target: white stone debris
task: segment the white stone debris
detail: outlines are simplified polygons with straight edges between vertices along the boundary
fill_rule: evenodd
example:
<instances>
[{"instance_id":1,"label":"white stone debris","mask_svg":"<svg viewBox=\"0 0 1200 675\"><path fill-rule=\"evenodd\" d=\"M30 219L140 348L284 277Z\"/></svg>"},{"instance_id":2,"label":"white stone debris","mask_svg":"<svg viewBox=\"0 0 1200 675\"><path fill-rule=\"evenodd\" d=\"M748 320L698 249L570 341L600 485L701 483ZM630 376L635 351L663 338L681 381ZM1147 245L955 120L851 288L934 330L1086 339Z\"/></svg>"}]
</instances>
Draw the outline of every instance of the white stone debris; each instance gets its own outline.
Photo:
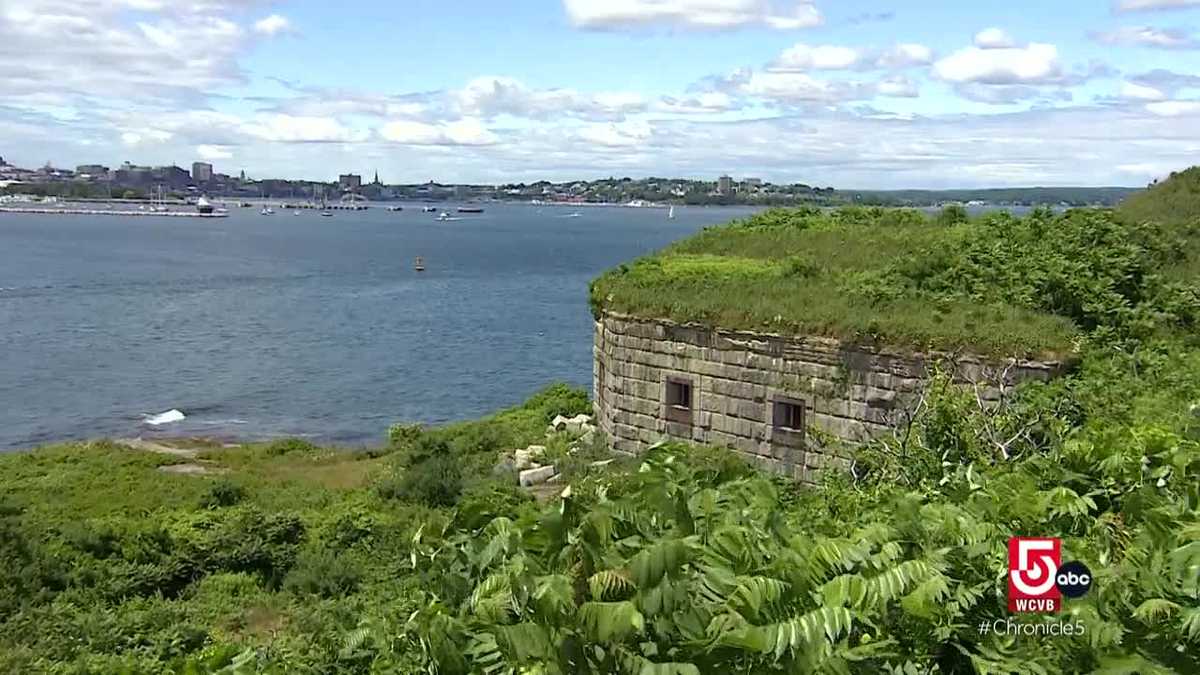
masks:
<instances>
[{"instance_id":1,"label":"white stone debris","mask_svg":"<svg viewBox=\"0 0 1200 675\"><path fill-rule=\"evenodd\" d=\"M544 483L557 473L553 465L548 465L521 471L519 474L519 484L523 487L528 487Z\"/></svg>"}]
</instances>

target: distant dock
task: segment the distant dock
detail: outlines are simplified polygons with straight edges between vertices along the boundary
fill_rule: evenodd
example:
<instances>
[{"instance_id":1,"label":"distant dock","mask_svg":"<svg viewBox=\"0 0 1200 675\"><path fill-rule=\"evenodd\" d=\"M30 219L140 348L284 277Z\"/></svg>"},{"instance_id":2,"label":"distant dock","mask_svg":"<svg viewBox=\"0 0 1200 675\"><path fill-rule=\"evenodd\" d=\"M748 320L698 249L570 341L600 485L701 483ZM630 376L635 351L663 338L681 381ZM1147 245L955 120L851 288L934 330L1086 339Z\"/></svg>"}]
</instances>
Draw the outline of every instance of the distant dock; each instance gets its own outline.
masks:
<instances>
[{"instance_id":1,"label":"distant dock","mask_svg":"<svg viewBox=\"0 0 1200 675\"><path fill-rule=\"evenodd\" d=\"M15 207L0 207L0 213L34 214L49 215L84 215L107 216L146 216L169 217L216 218L228 217L228 213L202 213L195 211L148 211L136 210L130 211L120 210L61 208Z\"/></svg>"}]
</instances>

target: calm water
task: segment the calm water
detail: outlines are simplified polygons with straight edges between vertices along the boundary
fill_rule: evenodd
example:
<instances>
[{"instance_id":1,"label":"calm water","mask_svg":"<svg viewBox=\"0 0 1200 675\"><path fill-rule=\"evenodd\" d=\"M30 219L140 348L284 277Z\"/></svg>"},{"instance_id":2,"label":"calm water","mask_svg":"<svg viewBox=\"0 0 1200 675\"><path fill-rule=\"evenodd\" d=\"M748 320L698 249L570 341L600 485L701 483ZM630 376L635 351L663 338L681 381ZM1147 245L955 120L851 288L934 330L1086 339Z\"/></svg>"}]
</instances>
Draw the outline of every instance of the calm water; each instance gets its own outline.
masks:
<instances>
[{"instance_id":1,"label":"calm water","mask_svg":"<svg viewBox=\"0 0 1200 675\"><path fill-rule=\"evenodd\" d=\"M476 417L516 403L551 381L591 384L591 319L587 305L587 283L602 270L749 209L677 209L674 221L659 209L583 208L571 219L569 207L490 206L484 214L442 224L410 204L400 214L378 209L323 218L312 212L265 217L250 209L232 209L229 219L134 218L0 214L0 448L17 448L66 439L161 434L258 438L294 434L344 444L377 442L395 421L441 422ZM174 408L188 415L185 421L157 428L144 425L145 416ZM427 272L413 272L413 257L424 256Z\"/></svg>"}]
</instances>

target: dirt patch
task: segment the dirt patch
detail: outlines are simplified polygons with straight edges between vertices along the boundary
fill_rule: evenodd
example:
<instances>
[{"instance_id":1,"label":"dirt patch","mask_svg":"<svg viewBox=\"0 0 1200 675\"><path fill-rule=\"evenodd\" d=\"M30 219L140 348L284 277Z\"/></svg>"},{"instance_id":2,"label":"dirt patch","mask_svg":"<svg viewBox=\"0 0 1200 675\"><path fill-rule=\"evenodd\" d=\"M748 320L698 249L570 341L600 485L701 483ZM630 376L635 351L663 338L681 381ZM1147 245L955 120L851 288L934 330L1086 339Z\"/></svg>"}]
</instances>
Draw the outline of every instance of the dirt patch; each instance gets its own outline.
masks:
<instances>
[{"instance_id":1,"label":"dirt patch","mask_svg":"<svg viewBox=\"0 0 1200 675\"><path fill-rule=\"evenodd\" d=\"M168 465L157 467L160 472L185 475L219 475L228 473L230 469L212 464L186 463L178 464Z\"/></svg>"},{"instance_id":2,"label":"dirt patch","mask_svg":"<svg viewBox=\"0 0 1200 675\"><path fill-rule=\"evenodd\" d=\"M164 454L179 457L194 458L207 448L199 448L177 447L152 441L148 441L141 438L134 439L120 439L115 442L137 450L160 454Z\"/></svg>"}]
</instances>

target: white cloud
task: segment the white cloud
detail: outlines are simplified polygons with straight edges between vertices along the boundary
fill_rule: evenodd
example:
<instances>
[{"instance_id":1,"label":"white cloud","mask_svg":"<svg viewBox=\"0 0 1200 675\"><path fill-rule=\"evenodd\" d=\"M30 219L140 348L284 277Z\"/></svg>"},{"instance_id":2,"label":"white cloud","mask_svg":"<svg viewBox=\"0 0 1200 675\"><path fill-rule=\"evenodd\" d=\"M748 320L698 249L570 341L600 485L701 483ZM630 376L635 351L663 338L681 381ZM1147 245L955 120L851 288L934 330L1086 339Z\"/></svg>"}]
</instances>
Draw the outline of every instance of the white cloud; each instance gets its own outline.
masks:
<instances>
[{"instance_id":1,"label":"white cloud","mask_svg":"<svg viewBox=\"0 0 1200 675\"><path fill-rule=\"evenodd\" d=\"M1157 115L1165 117L1176 117L1200 114L1200 101L1192 100L1182 100L1178 101L1168 101L1154 102L1150 103L1145 106L1147 110Z\"/></svg>"},{"instance_id":2,"label":"white cloud","mask_svg":"<svg viewBox=\"0 0 1200 675\"><path fill-rule=\"evenodd\" d=\"M652 105L652 110L659 112L682 114L700 114L726 112L737 108L737 104L731 96L724 92L706 91L691 96L683 97L664 96Z\"/></svg>"},{"instance_id":3,"label":"white cloud","mask_svg":"<svg viewBox=\"0 0 1200 675\"><path fill-rule=\"evenodd\" d=\"M281 33L290 32L293 28L289 19L279 14L273 14L255 22L253 27L255 32L262 35L270 36L274 36Z\"/></svg>"},{"instance_id":4,"label":"white cloud","mask_svg":"<svg viewBox=\"0 0 1200 675\"><path fill-rule=\"evenodd\" d=\"M769 0L563 0L566 13L570 21L576 26L597 29L617 29L659 24L690 28L723 29L759 25L782 30L805 28L819 25L822 21L821 15L810 0L788 0L776 3Z\"/></svg>"},{"instance_id":5,"label":"white cloud","mask_svg":"<svg viewBox=\"0 0 1200 675\"><path fill-rule=\"evenodd\" d=\"M7 98L29 93L61 93L74 96L135 97L139 101L201 97L204 90L242 82L244 77L237 59L249 45L246 31L224 16L245 3L241 0L230 0L188 3L171 3L146 0L25 0L0 4L0 89Z\"/></svg>"},{"instance_id":6,"label":"white cloud","mask_svg":"<svg viewBox=\"0 0 1200 675\"><path fill-rule=\"evenodd\" d=\"M1179 9L1194 7L1200 7L1200 0L1117 0L1114 4L1114 9L1120 12L1158 10Z\"/></svg>"},{"instance_id":7,"label":"white cloud","mask_svg":"<svg viewBox=\"0 0 1200 675\"><path fill-rule=\"evenodd\" d=\"M934 72L940 79L954 83L977 83L993 85L1049 83L1060 80L1063 74L1055 45L1040 43L1031 43L1025 47L985 49L973 46L959 50L934 63Z\"/></svg>"},{"instance_id":8,"label":"white cloud","mask_svg":"<svg viewBox=\"0 0 1200 675\"><path fill-rule=\"evenodd\" d=\"M1007 32L1000 28L994 27L989 27L977 33L974 38L974 45L982 49L1005 49L1014 47L1016 44L1014 40Z\"/></svg>"},{"instance_id":9,"label":"white cloud","mask_svg":"<svg viewBox=\"0 0 1200 675\"><path fill-rule=\"evenodd\" d=\"M729 81L736 92L749 97L764 99L787 104L804 103L831 103L855 97L849 91L850 87L814 77L806 73L780 72L760 72L738 71Z\"/></svg>"},{"instance_id":10,"label":"white cloud","mask_svg":"<svg viewBox=\"0 0 1200 675\"><path fill-rule=\"evenodd\" d=\"M504 114L525 118L542 119L552 116L576 116L588 119L618 119L628 114L645 110L648 104L641 95L633 92L602 92L594 94L585 94L572 89L531 89L519 80L509 77L486 76L472 79L462 89L448 92L451 105L463 116L489 118Z\"/></svg>"},{"instance_id":11,"label":"white cloud","mask_svg":"<svg viewBox=\"0 0 1200 675\"><path fill-rule=\"evenodd\" d=\"M1159 28L1147 26L1126 26L1113 31L1103 32L1094 32L1090 34L1093 39L1104 44L1120 46L1135 46L1166 49L1200 49L1200 40L1181 29L1173 28Z\"/></svg>"},{"instance_id":12,"label":"white cloud","mask_svg":"<svg viewBox=\"0 0 1200 675\"><path fill-rule=\"evenodd\" d=\"M803 43L799 43L784 50L770 66L771 70L782 71L836 70L853 68L861 62L864 56L860 51L849 47L830 45L811 46Z\"/></svg>"},{"instance_id":13,"label":"white cloud","mask_svg":"<svg viewBox=\"0 0 1200 675\"><path fill-rule=\"evenodd\" d=\"M876 83L876 90L880 95L890 97L915 98L919 96L919 89L915 82L901 75L891 76Z\"/></svg>"},{"instance_id":14,"label":"white cloud","mask_svg":"<svg viewBox=\"0 0 1200 675\"><path fill-rule=\"evenodd\" d=\"M1120 90L1119 97L1126 100L1145 101L1161 101L1167 98L1165 93L1153 87L1129 82L1122 82Z\"/></svg>"},{"instance_id":15,"label":"white cloud","mask_svg":"<svg viewBox=\"0 0 1200 675\"><path fill-rule=\"evenodd\" d=\"M196 152L201 159L210 160L229 159L233 157L233 153L227 148L223 146L203 144L196 146Z\"/></svg>"},{"instance_id":16,"label":"white cloud","mask_svg":"<svg viewBox=\"0 0 1200 675\"><path fill-rule=\"evenodd\" d=\"M348 128L336 119L331 117L296 116L284 114L260 114L252 121L242 124L238 129L248 135L265 141L295 143L357 142L365 141L369 136L369 132Z\"/></svg>"},{"instance_id":17,"label":"white cloud","mask_svg":"<svg viewBox=\"0 0 1200 675\"><path fill-rule=\"evenodd\" d=\"M909 43L899 43L879 55L875 65L884 68L901 69L916 66L927 65L933 62L934 56L933 50L923 44Z\"/></svg>"},{"instance_id":18,"label":"white cloud","mask_svg":"<svg viewBox=\"0 0 1200 675\"><path fill-rule=\"evenodd\" d=\"M499 141L498 137L484 126L478 119L466 118L455 121L432 124L408 120L398 120L384 125L380 130L381 136L389 142L411 145L479 146L495 144Z\"/></svg>"},{"instance_id":19,"label":"white cloud","mask_svg":"<svg viewBox=\"0 0 1200 675\"><path fill-rule=\"evenodd\" d=\"M649 141L652 135L652 129L649 123L643 121L635 122L595 124L585 125L574 134L577 139L588 144L614 148L622 148L639 147Z\"/></svg>"}]
</instances>

